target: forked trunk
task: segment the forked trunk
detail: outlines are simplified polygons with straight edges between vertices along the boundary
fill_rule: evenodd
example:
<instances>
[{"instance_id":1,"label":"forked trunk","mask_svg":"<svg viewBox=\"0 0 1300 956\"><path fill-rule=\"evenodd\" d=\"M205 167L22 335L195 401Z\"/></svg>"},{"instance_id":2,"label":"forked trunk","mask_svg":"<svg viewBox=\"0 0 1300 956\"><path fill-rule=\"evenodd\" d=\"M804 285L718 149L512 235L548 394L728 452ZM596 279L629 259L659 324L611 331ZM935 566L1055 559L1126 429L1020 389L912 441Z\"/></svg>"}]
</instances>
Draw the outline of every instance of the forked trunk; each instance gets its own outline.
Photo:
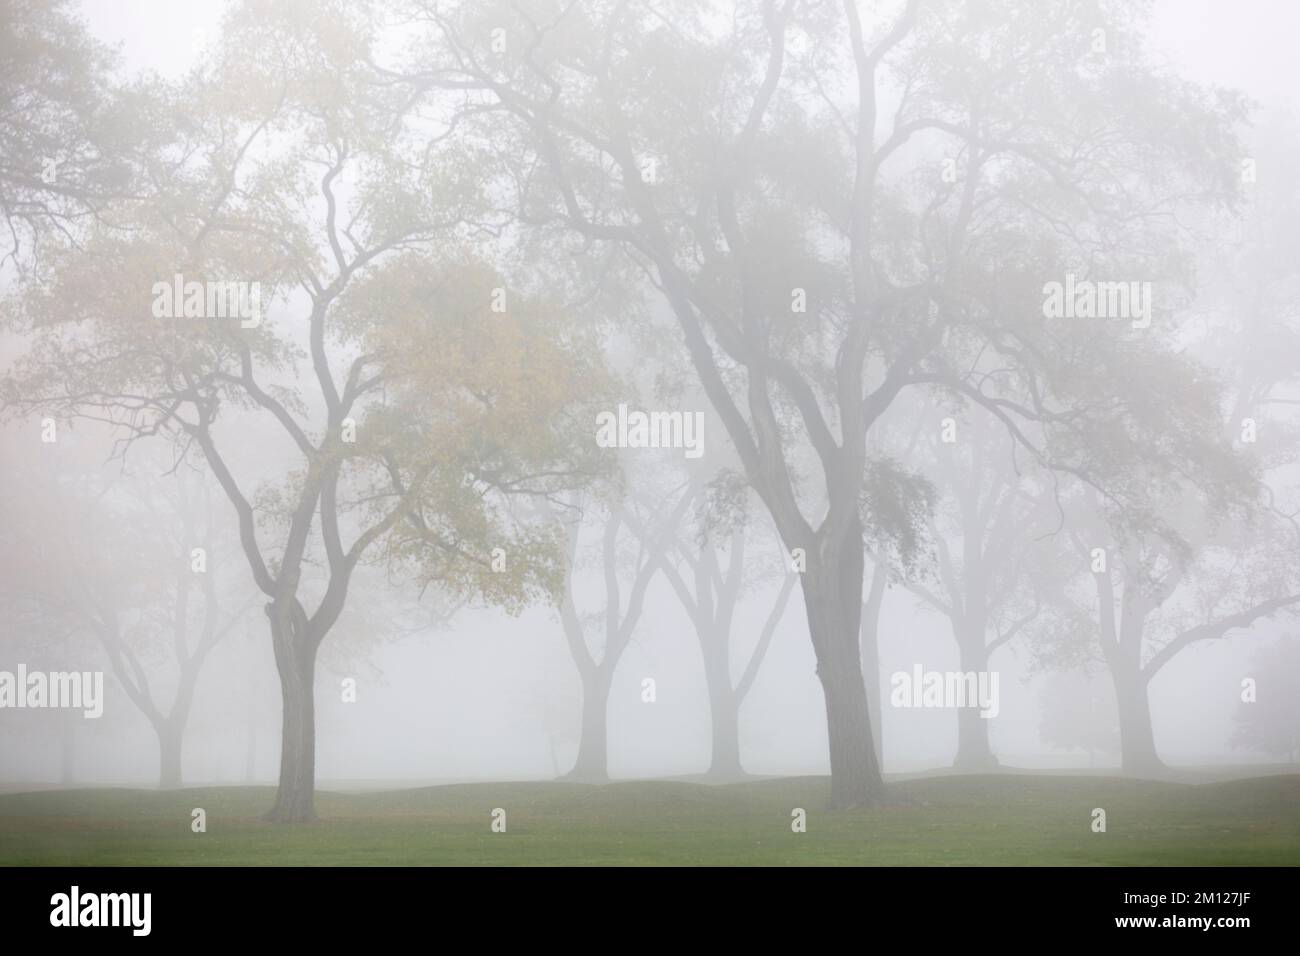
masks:
<instances>
[{"instance_id":1,"label":"forked trunk","mask_svg":"<svg viewBox=\"0 0 1300 956\"><path fill-rule=\"evenodd\" d=\"M1118 672L1112 671L1117 698L1123 773L1140 774L1157 772L1165 768L1155 748L1148 693L1148 684L1141 674L1132 671Z\"/></svg>"},{"instance_id":2,"label":"forked trunk","mask_svg":"<svg viewBox=\"0 0 1300 956\"><path fill-rule=\"evenodd\" d=\"M825 553L810 557L802 582L809 628L817 660L817 672L823 688L826 705L831 774L831 808L838 809L870 805L880 798L883 784L875 752L859 649L864 564L861 527L858 523L831 538Z\"/></svg>"},{"instance_id":3,"label":"forked trunk","mask_svg":"<svg viewBox=\"0 0 1300 956\"><path fill-rule=\"evenodd\" d=\"M182 767L182 750L183 734L181 728L175 720L167 720L157 727L160 758L159 789L168 790L181 788L183 782Z\"/></svg>"},{"instance_id":4,"label":"forked trunk","mask_svg":"<svg viewBox=\"0 0 1300 956\"><path fill-rule=\"evenodd\" d=\"M583 678L583 697L582 728L577 757L573 768L567 775L568 779L584 781L604 781L608 779L607 707L611 681L601 668L596 668Z\"/></svg>"},{"instance_id":5,"label":"forked trunk","mask_svg":"<svg viewBox=\"0 0 1300 956\"><path fill-rule=\"evenodd\" d=\"M740 760L739 731L739 701L732 685L728 655L728 643L726 634L713 634L701 639L704 667L710 707L712 738L711 760L708 775L720 778L734 779L745 775Z\"/></svg>"},{"instance_id":6,"label":"forked trunk","mask_svg":"<svg viewBox=\"0 0 1300 956\"><path fill-rule=\"evenodd\" d=\"M306 635L273 620L272 630L282 695L282 724L279 786L275 803L267 817L271 822L286 823L308 822L316 819L314 806L315 765L314 681L315 643Z\"/></svg>"},{"instance_id":7,"label":"forked trunk","mask_svg":"<svg viewBox=\"0 0 1300 956\"><path fill-rule=\"evenodd\" d=\"M981 716L981 709L976 702L967 700L965 706L957 707L958 746L953 766L957 769L968 771L982 771L998 767L998 761L991 749L989 738L989 720ZM959 635L960 666L963 673L976 675L976 683L980 685L979 676L988 670L988 654L985 642L985 630L982 621L964 628Z\"/></svg>"}]
</instances>

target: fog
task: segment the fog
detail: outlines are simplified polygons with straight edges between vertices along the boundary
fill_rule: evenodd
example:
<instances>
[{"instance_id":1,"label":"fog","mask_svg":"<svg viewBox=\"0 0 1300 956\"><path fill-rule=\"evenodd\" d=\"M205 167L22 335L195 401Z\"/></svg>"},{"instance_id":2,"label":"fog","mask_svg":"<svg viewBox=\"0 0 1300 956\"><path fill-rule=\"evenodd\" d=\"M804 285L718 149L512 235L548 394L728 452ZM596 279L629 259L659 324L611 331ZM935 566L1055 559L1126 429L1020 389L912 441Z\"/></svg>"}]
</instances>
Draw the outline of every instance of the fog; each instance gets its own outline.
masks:
<instances>
[{"instance_id":1,"label":"fog","mask_svg":"<svg viewBox=\"0 0 1300 956\"><path fill-rule=\"evenodd\" d=\"M833 776L832 805L857 806L906 775L1009 770L1194 780L1295 771L1300 682L1294 609L1300 605L1297 170L1295 6L1279 1L1129 3L859 3L862 50L878 50L878 115L864 120L849 26L839 3L673 5L620 22L614 4L471 4L197 2L7 3L6 54L48 35L69 48L5 68L27 134L3 139L3 493L0 671L103 673L103 716L14 699L0 710L0 789L275 785L279 820L310 819L312 790L373 790L467 781ZM256 284L214 317L211 285ZM619 410L646 413L657 448ZM784 61L769 61L773 31L783 31ZM193 315L186 280L206 282ZM100 64L79 43L116 51Z\"/></svg>"}]
</instances>

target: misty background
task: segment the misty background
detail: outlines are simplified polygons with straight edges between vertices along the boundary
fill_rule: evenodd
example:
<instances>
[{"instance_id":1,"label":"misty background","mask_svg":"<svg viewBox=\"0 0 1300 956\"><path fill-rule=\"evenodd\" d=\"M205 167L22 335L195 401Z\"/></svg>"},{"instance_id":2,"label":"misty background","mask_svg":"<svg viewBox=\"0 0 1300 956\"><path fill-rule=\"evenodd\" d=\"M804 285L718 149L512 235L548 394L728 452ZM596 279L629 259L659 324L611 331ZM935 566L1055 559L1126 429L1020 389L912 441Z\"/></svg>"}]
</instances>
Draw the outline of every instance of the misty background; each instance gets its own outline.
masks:
<instances>
[{"instance_id":1,"label":"misty background","mask_svg":"<svg viewBox=\"0 0 1300 956\"><path fill-rule=\"evenodd\" d=\"M351 586L347 608L322 648L316 675L316 778L321 787L365 787L481 779L548 779L568 773L579 753L584 692L558 609L539 600L517 613L444 597L377 567L361 567ZM212 478L196 475L185 508L212 537L209 560L220 594L222 636L202 663L183 734L184 784L275 782L280 760L280 692L264 615L247 577L224 498ZM825 774L828 768L825 706L798 586L780 603L789 561L760 502L747 506L744 579L731 622L730 672L739 678L770 620L770 639L739 712L740 764L751 775ZM696 627L667 574L655 573L647 584L642 611L610 680L607 714L610 778L703 775L713 756L709 686ZM0 645L0 668L104 670L107 702L100 720L52 711L0 711L0 787L155 783L159 774L159 743L149 720L130 700L102 649L87 635L41 636L10 615ZM88 423L61 430L58 444L40 444L41 415L4 424L6 472L19 461L46 500L32 510L52 539L83 534L94 554L88 565L129 583L152 573L114 528L155 505L167 513L167 454L142 451L124 472L108 431ZM988 746L1003 767L1044 769L1120 767L1114 698L1105 668L1041 653L1050 640L1031 627L993 652L987 667L1000 675L999 714L988 722ZM1282 612L1178 652L1150 683L1151 726L1160 758L1175 769L1287 762L1287 758L1236 743L1243 677L1265 680L1259 653L1297 634L1295 622ZM1257 101L1260 116L1294 118L1298 85L1294 47L1300 8L1284 2L1164 2L1155 3L1148 45L1191 81L1237 88ZM889 706L890 676L898 671L965 671L949 619L902 579L886 586L879 608L876 682L885 774L909 774L950 768L958 750L958 721L952 708L908 709ZM225 4L216 0L84 0L79 10L93 37L121 51L116 71L123 80L151 72L178 80L219 34ZM569 589L593 648L600 649L606 595L600 561L601 513L596 506L581 527ZM652 518L694 474L680 452L623 449L617 460ZM107 526L92 531L58 497L56 454L68 455L117 510ZM263 424L246 426L231 459L244 474L272 480L294 465ZM705 464L735 467L725 430L697 385L687 384L667 407L705 411ZM923 441L909 463L936 481L933 529L957 543L939 445L927 452ZM658 363L670 376L680 374L680 357L646 356L637 343L607 340L611 366L632 378ZM157 700L169 701L179 678L164 645L140 650ZM903 445L930 403L916 395L891 412L890 432ZM931 542L921 563L918 586L938 585ZM686 516L679 543L690 552L701 507ZM618 570L629 589L639 567L635 554L623 553ZM12 480L5 492L9 516L29 510ZM24 340L10 331L2 346L6 364L24 349ZM1210 282L1189 311L1214 307ZM5 570L29 563L30 555L9 553ZM3 274L8 291L21 282L10 262ZM1293 669L1280 693L1300 697ZM670 559L690 584L689 563L680 554ZM1045 546L1058 555L1070 546L1054 538ZM347 679L355 680L355 701L343 699ZM648 321L671 323L654 304ZM646 679L654 680L654 701L643 698ZM1283 560L1296 564L1294 545Z\"/></svg>"}]
</instances>

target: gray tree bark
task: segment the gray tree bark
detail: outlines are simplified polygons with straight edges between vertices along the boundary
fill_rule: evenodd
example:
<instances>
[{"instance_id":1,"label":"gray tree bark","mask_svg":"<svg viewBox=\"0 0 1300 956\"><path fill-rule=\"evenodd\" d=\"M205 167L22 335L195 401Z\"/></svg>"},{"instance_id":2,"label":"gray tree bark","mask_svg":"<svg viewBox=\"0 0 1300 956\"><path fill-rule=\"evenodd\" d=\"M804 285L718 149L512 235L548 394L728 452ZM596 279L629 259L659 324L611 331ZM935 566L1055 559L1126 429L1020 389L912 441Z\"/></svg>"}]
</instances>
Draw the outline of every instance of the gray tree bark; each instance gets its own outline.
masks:
<instances>
[{"instance_id":1,"label":"gray tree bark","mask_svg":"<svg viewBox=\"0 0 1300 956\"><path fill-rule=\"evenodd\" d=\"M883 785L874 745L859 649L864 569L862 528L855 516L841 534L829 537L825 551L810 553L808 570L802 581L806 612L826 705L831 778L831 808L840 809L871 805L879 799Z\"/></svg>"}]
</instances>

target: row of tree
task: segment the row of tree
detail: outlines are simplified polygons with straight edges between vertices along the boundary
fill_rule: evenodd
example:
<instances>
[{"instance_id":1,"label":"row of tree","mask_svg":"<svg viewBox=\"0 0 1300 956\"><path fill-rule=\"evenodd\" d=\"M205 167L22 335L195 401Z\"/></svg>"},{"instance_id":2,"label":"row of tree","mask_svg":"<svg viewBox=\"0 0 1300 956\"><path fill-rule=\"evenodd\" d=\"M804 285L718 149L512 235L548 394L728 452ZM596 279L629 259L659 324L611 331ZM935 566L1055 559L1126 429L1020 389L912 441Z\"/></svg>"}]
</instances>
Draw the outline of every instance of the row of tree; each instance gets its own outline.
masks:
<instances>
[{"instance_id":1,"label":"row of tree","mask_svg":"<svg viewBox=\"0 0 1300 956\"><path fill-rule=\"evenodd\" d=\"M514 609L554 599L586 693L581 772L603 770L603 700L652 575L662 572L690 614L706 661L718 768L736 763L735 716L771 634L735 675L729 621L744 574L750 494L774 530L784 563L775 616L797 582L825 700L833 806L862 806L882 793L875 643L883 592L895 581L950 618L964 670L985 670L993 650L1033 630L1071 649L1096 645L1114 680L1127 769L1155 763L1146 685L1173 655L1300 601L1286 480L1269 474L1291 454L1283 408L1293 373L1270 343L1290 343L1294 268L1268 253L1292 224L1263 201L1221 300L1200 328L1186 318L1209 284L1196 281L1195 258L1243 199L1240 98L1209 94L1153 66L1138 43L1139 12L1105 0L1060 0L1032 17L1014 0L887 3L866 19L856 1L754 0L720 21L694 3L243 2L233 7L218 41L181 81L114 82L109 60L55 0L30 0L5 24L6 84L21 133L4 139L0 199L13 239L10 327L19 345L0 397L11 416L105 429L124 461L162 445L176 490L203 473L220 494L232 540L267 619L284 704L276 821L311 819L315 778L314 679L319 651L344 614L359 566L372 562L445 597ZM732 460L649 487L592 439L595 415L638 393L636 370L663 377L646 402L708 402ZM1163 291L1150 324L1044 319L1043 283L1067 276L1138 277ZM178 667L194 669L237 606L210 600L168 565L150 579L168 585ZM158 315L150 290L177 275L193 283L257 282L266 313L250 323L212 315ZM583 514L598 516L606 573L599 656L569 593ZM110 623L99 636L134 699L166 731L184 723L184 699L162 712ZM988 765L987 723L962 713L958 764ZM611 571L630 541L640 542L628 597Z\"/></svg>"}]
</instances>

